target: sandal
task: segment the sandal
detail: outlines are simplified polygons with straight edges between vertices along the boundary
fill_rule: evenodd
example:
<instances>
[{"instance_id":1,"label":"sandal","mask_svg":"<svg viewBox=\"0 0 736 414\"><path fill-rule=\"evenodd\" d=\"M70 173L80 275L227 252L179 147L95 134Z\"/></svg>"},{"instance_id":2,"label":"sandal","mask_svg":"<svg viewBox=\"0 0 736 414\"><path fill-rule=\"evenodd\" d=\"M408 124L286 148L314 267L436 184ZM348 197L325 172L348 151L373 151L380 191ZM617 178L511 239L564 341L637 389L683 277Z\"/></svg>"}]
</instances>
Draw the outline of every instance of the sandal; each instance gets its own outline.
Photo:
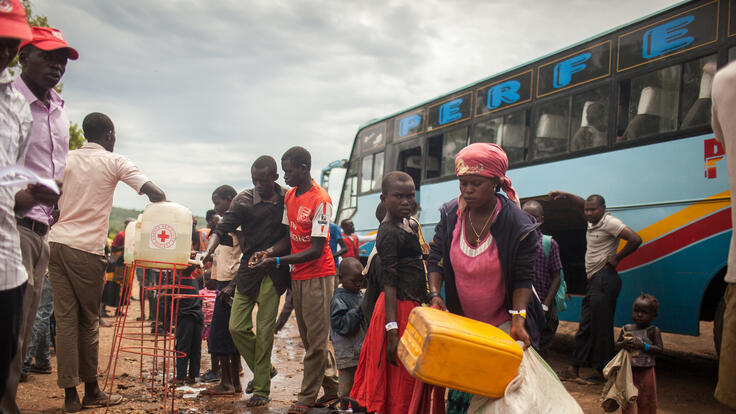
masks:
<instances>
[{"instance_id":1,"label":"sandal","mask_svg":"<svg viewBox=\"0 0 736 414\"><path fill-rule=\"evenodd\" d=\"M217 386L211 387L204 390L200 392L200 395L207 396L231 396L235 394L235 390L224 390L218 387L220 386L218 384Z\"/></svg>"},{"instance_id":2,"label":"sandal","mask_svg":"<svg viewBox=\"0 0 736 414\"><path fill-rule=\"evenodd\" d=\"M327 407L336 402L340 399L337 395L323 395L323 396L315 401L315 407L324 408L322 407Z\"/></svg>"},{"instance_id":3,"label":"sandal","mask_svg":"<svg viewBox=\"0 0 736 414\"><path fill-rule=\"evenodd\" d=\"M270 398L265 397L257 395L253 395L246 404L247 407L258 407L267 405L271 401Z\"/></svg>"},{"instance_id":4,"label":"sandal","mask_svg":"<svg viewBox=\"0 0 736 414\"><path fill-rule=\"evenodd\" d=\"M254 380L251 380L247 383L245 391L246 394L250 394L254 392ZM278 372L275 367L272 366L271 369L270 373L270 377L273 378L278 374Z\"/></svg>"},{"instance_id":5,"label":"sandal","mask_svg":"<svg viewBox=\"0 0 736 414\"><path fill-rule=\"evenodd\" d=\"M287 414L303 414L308 413L311 409L313 407L308 406L297 401L293 403L287 412Z\"/></svg>"}]
</instances>

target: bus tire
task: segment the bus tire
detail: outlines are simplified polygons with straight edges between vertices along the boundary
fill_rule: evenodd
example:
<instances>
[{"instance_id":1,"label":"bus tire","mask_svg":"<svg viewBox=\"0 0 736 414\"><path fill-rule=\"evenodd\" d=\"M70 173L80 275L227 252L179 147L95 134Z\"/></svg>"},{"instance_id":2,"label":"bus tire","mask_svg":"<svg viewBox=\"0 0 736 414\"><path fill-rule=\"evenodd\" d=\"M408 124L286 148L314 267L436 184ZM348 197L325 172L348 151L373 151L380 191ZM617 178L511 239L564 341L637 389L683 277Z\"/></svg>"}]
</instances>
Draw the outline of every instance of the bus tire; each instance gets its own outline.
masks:
<instances>
[{"instance_id":1,"label":"bus tire","mask_svg":"<svg viewBox=\"0 0 736 414\"><path fill-rule=\"evenodd\" d=\"M716 356L719 357L723 326L723 321L725 310L725 296L722 296L715 310L714 316L713 331L713 338L716 352Z\"/></svg>"}]
</instances>

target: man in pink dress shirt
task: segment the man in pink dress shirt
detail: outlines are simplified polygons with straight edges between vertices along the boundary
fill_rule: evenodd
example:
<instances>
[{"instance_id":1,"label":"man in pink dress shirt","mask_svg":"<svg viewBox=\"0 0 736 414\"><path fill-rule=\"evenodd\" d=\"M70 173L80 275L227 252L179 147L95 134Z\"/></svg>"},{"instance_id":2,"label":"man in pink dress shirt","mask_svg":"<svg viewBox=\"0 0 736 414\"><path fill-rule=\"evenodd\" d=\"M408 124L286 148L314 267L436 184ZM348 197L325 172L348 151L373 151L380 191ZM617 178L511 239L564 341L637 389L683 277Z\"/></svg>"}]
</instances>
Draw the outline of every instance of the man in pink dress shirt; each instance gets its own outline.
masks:
<instances>
[{"instance_id":1,"label":"man in pink dress shirt","mask_svg":"<svg viewBox=\"0 0 736 414\"><path fill-rule=\"evenodd\" d=\"M60 212L59 220L51 229L49 236L50 249L49 280L54 292L54 312L57 324L56 349L58 386L65 389L64 412L77 412L84 408L92 408L118 404L123 400L121 396L113 394L108 397L98 386L99 311L104 283L103 275L107 264L104 252L108 231L108 221L113 202L114 192L118 182L124 182L140 194L146 194L152 203L166 200L166 194L148 179L134 164L122 155L113 153L116 140L114 124L105 114L91 113L85 117L82 125L87 144L69 153L63 179L67 186L58 203ZM84 382L85 397L80 401L76 386Z\"/></svg>"},{"instance_id":2,"label":"man in pink dress shirt","mask_svg":"<svg viewBox=\"0 0 736 414\"><path fill-rule=\"evenodd\" d=\"M61 179L65 167L69 141L69 120L61 96L53 89L60 81L65 71L68 59L76 60L79 54L67 44L59 30L46 27L32 27L33 39L20 44L19 60L22 67L21 75L12 83L29 103L33 120L30 135L30 140L24 165L42 177ZM22 366L22 362L31 333L49 259L49 247L47 241L49 226L53 223L52 212L53 207L36 205L24 217L16 219L21 242L22 262L28 274L28 283L23 300L23 319L20 330L18 351L11 365L5 392L0 403L0 410L10 413L19 413L15 399Z\"/></svg>"}]
</instances>

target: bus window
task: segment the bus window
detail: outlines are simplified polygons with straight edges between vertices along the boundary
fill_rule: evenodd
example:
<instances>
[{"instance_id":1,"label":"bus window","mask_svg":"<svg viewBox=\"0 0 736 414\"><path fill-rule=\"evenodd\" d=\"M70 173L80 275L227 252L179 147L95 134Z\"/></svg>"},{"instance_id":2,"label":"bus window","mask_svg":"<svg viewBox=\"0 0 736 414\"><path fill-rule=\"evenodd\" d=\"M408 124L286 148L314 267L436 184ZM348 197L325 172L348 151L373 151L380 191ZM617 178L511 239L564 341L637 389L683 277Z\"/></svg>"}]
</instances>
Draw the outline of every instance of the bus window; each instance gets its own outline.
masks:
<instances>
[{"instance_id":1,"label":"bus window","mask_svg":"<svg viewBox=\"0 0 736 414\"><path fill-rule=\"evenodd\" d=\"M564 153L567 151L567 147L569 134L569 115L570 117L569 97L563 97L540 105L537 109L536 127L536 131L534 143L535 147L535 159L543 158Z\"/></svg>"},{"instance_id":2,"label":"bus window","mask_svg":"<svg viewBox=\"0 0 736 414\"><path fill-rule=\"evenodd\" d=\"M510 163L526 160L526 149L525 140L527 127L526 122L526 111L519 111L513 113L477 123L474 128L472 142L485 142L494 143L501 146L507 154Z\"/></svg>"},{"instance_id":3,"label":"bus window","mask_svg":"<svg viewBox=\"0 0 736 414\"><path fill-rule=\"evenodd\" d=\"M414 147L400 151L398 157L398 170L403 171L410 175L414 181L417 190L419 189L421 181L422 159L421 147Z\"/></svg>"},{"instance_id":4,"label":"bus window","mask_svg":"<svg viewBox=\"0 0 736 414\"><path fill-rule=\"evenodd\" d=\"M450 176L454 174L454 165L455 157L460 150L467 145L467 128L463 127L449 132L443 135L436 135L428 138L427 155L427 159L425 163L425 178L435 178L443 176Z\"/></svg>"},{"instance_id":5,"label":"bus window","mask_svg":"<svg viewBox=\"0 0 736 414\"><path fill-rule=\"evenodd\" d=\"M384 153L382 152L374 155L374 164L372 182L373 180L373 190L380 190L383 177L384 165Z\"/></svg>"},{"instance_id":6,"label":"bus window","mask_svg":"<svg viewBox=\"0 0 736 414\"><path fill-rule=\"evenodd\" d=\"M427 159L425 165L425 177L429 179L440 177L441 173L440 164L440 160L442 156L443 136L442 134L428 137L427 142Z\"/></svg>"},{"instance_id":7,"label":"bus window","mask_svg":"<svg viewBox=\"0 0 736 414\"><path fill-rule=\"evenodd\" d=\"M526 124L526 111L520 111L505 116L503 126L501 130L502 136L502 147L507 154L510 163L526 160L526 144L525 146L527 125Z\"/></svg>"},{"instance_id":8,"label":"bus window","mask_svg":"<svg viewBox=\"0 0 736 414\"><path fill-rule=\"evenodd\" d=\"M571 151L575 151L603 146L607 144L608 126L608 113L607 109L609 100L608 87L603 87L579 94L573 97L572 110L572 128L576 131L571 140Z\"/></svg>"},{"instance_id":9,"label":"bus window","mask_svg":"<svg viewBox=\"0 0 736 414\"><path fill-rule=\"evenodd\" d=\"M616 141L627 141L651 136L656 134L675 130L680 85L681 65L676 65L643 75L621 83L620 93L619 120L619 130L624 129Z\"/></svg>"},{"instance_id":10,"label":"bus window","mask_svg":"<svg viewBox=\"0 0 736 414\"><path fill-rule=\"evenodd\" d=\"M336 221L338 223L344 219L350 218L354 214L357 207L358 181L358 168L359 160L355 158L350 164L346 175L341 202L341 210Z\"/></svg>"},{"instance_id":11,"label":"bus window","mask_svg":"<svg viewBox=\"0 0 736 414\"><path fill-rule=\"evenodd\" d=\"M477 123L474 128L472 140L473 143L480 142L494 143L501 146L503 120L503 116L495 118L489 119L485 121Z\"/></svg>"},{"instance_id":12,"label":"bus window","mask_svg":"<svg viewBox=\"0 0 736 414\"><path fill-rule=\"evenodd\" d=\"M682 77L682 94L680 112L680 119L682 119L680 129L706 125L710 125L711 111L711 89L712 81L716 71L717 65L717 59L715 54L704 58L685 63L683 66Z\"/></svg>"},{"instance_id":13,"label":"bus window","mask_svg":"<svg viewBox=\"0 0 736 414\"><path fill-rule=\"evenodd\" d=\"M442 148L441 169L442 176L450 176L455 174L455 158L458 152L467 145L467 127L464 127L448 132L445 136L444 144Z\"/></svg>"},{"instance_id":14,"label":"bus window","mask_svg":"<svg viewBox=\"0 0 736 414\"><path fill-rule=\"evenodd\" d=\"M361 192L366 192L378 189L380 189L384 166L384 152L364 156L362 160L361 179Z\"/></svg>"}]
</instances>

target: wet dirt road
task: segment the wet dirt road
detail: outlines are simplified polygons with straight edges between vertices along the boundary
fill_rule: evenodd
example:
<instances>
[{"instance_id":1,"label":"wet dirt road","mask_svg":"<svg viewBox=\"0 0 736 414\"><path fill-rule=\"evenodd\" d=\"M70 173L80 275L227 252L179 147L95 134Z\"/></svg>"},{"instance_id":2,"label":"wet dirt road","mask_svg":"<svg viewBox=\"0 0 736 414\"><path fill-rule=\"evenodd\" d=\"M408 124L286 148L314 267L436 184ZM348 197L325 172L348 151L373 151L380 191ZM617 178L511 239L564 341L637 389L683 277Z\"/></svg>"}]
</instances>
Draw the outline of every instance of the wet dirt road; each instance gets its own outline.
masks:
<instances>
[{"instance_id":1,"label":"wet dirt road","mask_svg":"<svg viewBox=\"0 0 736 414\"><path fill-rule=\"evenodd\" d=\"M664 334L665 354L657 361L657 376L660 413L683 413L716 414L734 412L718 404L712 396L716 381L717 363L712 342L712 325L704 322L701 326L701 336L693 337ZM246 408L247 394L240 397L195 398L191 399L177 398L176 407L181 413L285 413L298 391L302 375L301 364L303 353L294 317L276 337L272 361L280 373L272 381L272 401L268 408ZM161 412L161 401L152 396L138 380L139 370L138 356L120 353L115 384L116 391L126 398L122 405L109 409L111 413ZM21 384L19 391L19 405L24 413L60 413L63 400L63 391L56 386L55 358L51 358L55 373L51 375L31 375L29 382ZM548 360L551 366L557 370L565 367L572 349L573 337L577 324L561 323L556 343ZM566 382L565 386L587 413L603 413L598 401L602 387ZM103 370L107 364L113 328L101 328L100 347L100 366ZM202 372L209 368L209 356L206 352L206 343L203 343L203 355ZM134 317L138 314L139 302L132 302L130 314ZM249 370L244 365L243 385L252 378ZM104 412L104 410L86 410L86 412ZM146 361L146 371L152 364Z\"/></svg>"}]
</instances>

